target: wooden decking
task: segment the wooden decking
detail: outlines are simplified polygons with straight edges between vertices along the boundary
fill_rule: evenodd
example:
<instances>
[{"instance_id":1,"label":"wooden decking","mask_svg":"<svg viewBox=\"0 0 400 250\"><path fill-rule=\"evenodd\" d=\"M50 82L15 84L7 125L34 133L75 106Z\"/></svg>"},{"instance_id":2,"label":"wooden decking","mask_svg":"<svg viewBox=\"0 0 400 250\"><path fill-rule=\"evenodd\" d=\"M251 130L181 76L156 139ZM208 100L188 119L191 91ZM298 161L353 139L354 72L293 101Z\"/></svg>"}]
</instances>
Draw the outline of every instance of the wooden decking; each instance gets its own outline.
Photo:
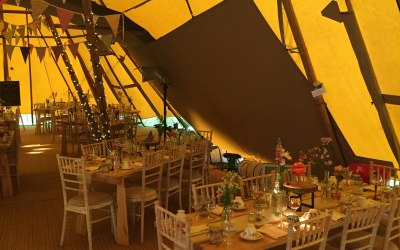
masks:
<instances>
[{"instance_id":1,"label":"wooden decking","mask_svg":"<svg viewBox=\"0 0 400 250\"><path fill-rule=\"evenodd\" d=\"M88 248L87 237L73 233L74 219L70 218L65 238L64 246L59 248L59 243L62 221L63 205L60 179L55 156L60 150L60 138L57 138L56 143L52 144L52 135L34 135L34 127L27 127L25 131L21 130L22 143L20 157L20 167L21 191L11 198L4 199L0 198L0 250L51 249L71 249L76 250ZM116 244L113 238L109 221L102 222L94 225L93 232L93 243L94 249L126 249L145 250L157 249L156 229L153 225L154 217L151 209L146 215L145 237L144 244L140 244L140 228L138 222L135 227L129 224L130 240L130 246L126 247Z\"/></svg>"}]
</instances>

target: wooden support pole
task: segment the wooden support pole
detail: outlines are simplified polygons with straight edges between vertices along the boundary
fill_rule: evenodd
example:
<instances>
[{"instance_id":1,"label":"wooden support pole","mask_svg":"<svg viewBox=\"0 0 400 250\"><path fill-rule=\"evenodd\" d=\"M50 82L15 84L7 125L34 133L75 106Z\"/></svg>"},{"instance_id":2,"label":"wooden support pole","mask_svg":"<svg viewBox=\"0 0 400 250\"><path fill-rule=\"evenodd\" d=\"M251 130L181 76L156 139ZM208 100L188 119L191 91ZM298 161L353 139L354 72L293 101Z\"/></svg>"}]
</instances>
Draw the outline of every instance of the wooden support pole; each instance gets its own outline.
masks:
<instances>
[{"instance_id":1,"label":"wooden support pole","mask_svg":"<svg viewBox=\"0 0 400 250\"><path fill-rule=\"evenodd\" d=\"M72 65L64 48L61 55L69 73L72 81L76 90L78 94L78 97L80 101L84 111L86 114L89 125L89 128L94 138L99 138L101 135L100 131L99 131L97 122L95 120L88 102L87 96L83 92L82 88L76 75ZM54 38L57 46L63 46L62 42L60 38L52 20L51 15L45 14L46 19L47 23L50 28Z\"/></svg>"},{"instance_id":2,"label":"wooden support pole","mask_svg":"<svg viewBox=\"0 0 400 250\"><path fill-rule=\"evenodd\" d=\"M281 0L284 7L288 20L290 26L296 43L299 51L300 51L300 55L306 74L308 81L312 84L318 81L315 74L310 57L301 32L291 1L292 0ZM334 147L334 152L336 160L343 165L344 161L343 156L340 151L339 146L340 146L337 142L333 128L328 115L323 97L319 95L319 97L314 98L315 103L317 106L323 122L325 126L325 131L330 138L335 138L335 144L337 147Z\"/></svg>"},{"instance_id":3,"label":"wooden support pole","mask_svg":"<svg viewBox=\"0 0 400 250\"><path fill-rule=\"evenodd\" d=\"M110 137L110 121L107 112L107 105L104 90L103 81L103 77L104 71L100 64L99 56L97 52L96 41L97 36L95 30L95 25L93 21L92 5L90 0L82 0L82 6L84 14L84 21L86 29L87 44L90 54L91 61L93 66L94 76L94 84L93 93L94 97L99 109L100 113L100 124L99 124L101 131L103 139L106 139ZM102 138L97 138L95 139L99 140Z\"/></svg>"}]
</instances>

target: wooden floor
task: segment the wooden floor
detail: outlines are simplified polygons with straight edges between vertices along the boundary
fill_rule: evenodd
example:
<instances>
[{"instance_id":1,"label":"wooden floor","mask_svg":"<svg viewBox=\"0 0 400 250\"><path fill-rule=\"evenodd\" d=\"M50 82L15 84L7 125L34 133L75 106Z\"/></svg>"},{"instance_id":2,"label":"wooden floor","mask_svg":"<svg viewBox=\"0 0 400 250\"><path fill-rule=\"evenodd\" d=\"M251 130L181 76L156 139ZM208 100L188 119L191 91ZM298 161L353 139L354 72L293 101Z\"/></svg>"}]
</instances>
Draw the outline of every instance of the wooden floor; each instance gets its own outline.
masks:
<instances>
[{"instance_id":1,"label":"wooden floor","mask_svg":"<svg viewBox=\"0 0 400 250\"><path fill-rule=\"evenodd\" d=\"M65 238L64 246L59 248L59 243L62 221L63 206L61 186L56 160L56 154L60 152L60 144L61 138L56 138L56 142L52 144L52 135L34 135L34 127L26 127L25 131L21 129L21 135L22 141L20 157L20 170L21 188L20 193L11 198L0 198L0 250L51 249L72 249L76 250L88 248L87 236L77 235L72 230L74 219L70 218ZM144 249L148 250L157 249L156 229L153 225L154 216L151 209L146 213L145 236L144 244L140 244L140 228L138 223L135 228L129 224L130 242L130 247L117 245L112 235L109 221L102 222L94 225L93 232L93 243L94 249Z\"/></svg>"}]
</instances>

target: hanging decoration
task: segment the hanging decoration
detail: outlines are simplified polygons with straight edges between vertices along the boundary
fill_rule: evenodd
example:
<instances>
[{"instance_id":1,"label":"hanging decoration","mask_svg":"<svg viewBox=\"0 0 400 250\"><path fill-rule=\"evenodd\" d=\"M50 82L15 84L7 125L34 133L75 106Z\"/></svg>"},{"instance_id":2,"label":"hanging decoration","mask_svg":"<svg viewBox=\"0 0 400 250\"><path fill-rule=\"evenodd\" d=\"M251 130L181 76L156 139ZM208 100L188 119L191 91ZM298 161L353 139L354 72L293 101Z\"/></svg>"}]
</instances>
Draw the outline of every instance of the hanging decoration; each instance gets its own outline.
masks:
<instances>
[{"instance_id":1,"label":"hanging decoration","mask_svg":"<svg viewBox=\"0 0 400 250\"><path fill-rule=\"evenodd\" d=\"M104 17L108 23L115 37L117 37L117 35L120 19L121 14L116 14L112 15L104 16Z\"/></svg>"},{"instance_id":2,"label":"hanging decoration","mask_svg":"<svg viewBox=\"0 0 400 250\"><path fill-rule=\"evenodd\" d=\"M45 47L35 47L36 49L37 54L39 58L39 59L41 63L45 55L47 48Z\"/></svg>"},{"instance_id":3,"label":"hanging decoration","mask_svg":"<svg viewBox=\"0 0 400 250\"><path fill-rule=\"evenodd\" d=\"M2 34L4 38L5 38L8 44L11 44L12 36L12 32L10 31L5 31L7 32L3 32Z\"/></svg>"},{"instance_id":4,"label":"hanging decoration","mask_svg":"<svg viewBox=\"0 0 400 250\"><path fill-rule=\"evenodd\" d=\"M60 46L54 46L52 47L51 47L53 52L56 59L57 62L60 55L62 52L63 48Z\"/></svg>"},{"instance_id":5,"label":"hanging decoration","mask_svg":"<svg viewBox=\"0 0 400 250\"><path fill-rule=\"evenodd\" d=\"M61 28L64 33L68 26L68 25L72 19L74 15L74 12L69 11L65 9L59 8L57 8L57 14L59 18Z\"/></svg>"},{"instance_id":6,"label":"hanging decoration","mask_svg":"<svg viewBox=\"0 0 400 250\"><path fill-rule=\"evenodd\" d=\"M21 27L16 30L19 36L23 39L25 38L25 26L23 26Z\"/></svg>"},{"instance_id":7,"label":"hanging decoration","mask_svg":"<svg viewBox=\"0 0 400 250\"><path fill-rule=\"evenodd\" d=\"M21 52L24 59L25 64L26 62L26 61L29 55L30 51L31 50L27 47L20 47Z\"/></svg>"},{"instance_id":8,"label":"hanging decoration","mask_svg":"<svg viewBox=\"0 0 400 250\"><path fill-rule=\"evenodd\" d=\"M15 46L7 45L5 45L6 52L10 60L11 60L11 59Z\"/></svg>"},{"instance_id":9,"label":"hanging decoration","mask_svg":"<svg viewBox=\"0 0 400 250\"><path fill-rule=\"evenodd\" d=\"M105 35L101 37L101 40L107 49L110 49L113 38L113 34L110 33L110 34Z\"/></svg>"},{"instance_id":10,"label":"hanging decoration","mask_svg":"<svg viewBox=\"0 0 400 250\"><path fill-rule=\"evenodd\" d=\"M31 4L32 16L33 20L35 20L39 18L45 10L50 4L42 0L31 0Z\"/></svg>"},{"instance_id":11,"label":"hanging decoration","mask_svg":"<svg viewBox=\"0 0 400 250\"><path fill-rule=\"evenodd\" d=\"M29 49L29 52L32 53L34 46L34 45L29 43L28 45Z\"/></svg>"},{"instance_id":12,"label":"hanging decoration","mask_svg":"<svg viewBox=\"0 0 400 250\"><path fill-rule=\"evenodd\" d=\"M18 45L19 39L20 41L20 36L16 34L15 33L14 39L15 37L15 45Z\"/></svg>"},{"instance_id":13,"label":"hanging decoration","mask_svg":"<svg viewBox=\"0 0 400 250\"><path fill-rule=\"evenodd\" d=\"M75 58L76 58L78 50L79 44L80 43L72 43L68 45L69 48L71 52L74 57Z\"/></svg>"}]
</instances>

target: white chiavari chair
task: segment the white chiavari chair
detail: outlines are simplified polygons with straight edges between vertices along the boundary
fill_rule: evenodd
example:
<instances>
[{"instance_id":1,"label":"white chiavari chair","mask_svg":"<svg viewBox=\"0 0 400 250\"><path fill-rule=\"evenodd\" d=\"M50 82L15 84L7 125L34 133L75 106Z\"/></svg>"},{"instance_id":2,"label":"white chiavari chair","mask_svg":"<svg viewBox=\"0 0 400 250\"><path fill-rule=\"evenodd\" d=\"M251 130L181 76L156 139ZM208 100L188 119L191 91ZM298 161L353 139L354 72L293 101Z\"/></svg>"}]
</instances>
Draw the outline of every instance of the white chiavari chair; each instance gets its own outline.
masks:
<instances>
[{"instance_id":1,"label":"white chiavari chair","mask_svg":"<svg viewBox=\"0 0 400 250\"><path fill-rule=\"evenodd\" d=\"M99 157L105 157L106 155L106 149L104 141L100 141L102 142L98 142L89 144L81 144L81 148L82 154L83 156L88 157L93 156L94 154Z\"/></svg>"},{"instance_id":2,"label":"white chiavari chair","mask_svg":"<svg viewBox=\"0 0 400 250\"><path fill-rule=\"evenodd\" d=\"M145 208L154 205L157 200L159 199L160 195L162 172L163 166L165 161L164 156L165 153L164 150L157 150L159 151L146 153L142 157L142 163L143 165L141 173L141 184L132 186L126 188L126 192L127 202L132 203L133 207L132 211L134 216L133 223L135 223L136 216L140 217L141 229L141 243L143 243L144 235L144 228ZM136 206L137 202L139 205L139 211L136 211Z\"/></svg>"},{"instance_id":3,"label":"white chiavari chair","mask_svg":"<svg viewBox=\"0 0 400 250\"><path fill-rule=\"evenodd\" d=\"M186 143L181 145L177 146L167 149L166 152L167 160L168 162L164 171L164 175L162 179L161 192L165 194L164 199L165 197L165 208L168 209L169 205L169 198L174 195L178 195L179 203L179 208L182 209L182 175L184 160L186 149Z\"/></svg>"},{"instance_id":4,"label":"white chiavari chair","mask_svg":"<svg viewBox=\"0 0 400 250\"><path fill-rule=\"evenodd\" d=\"M288 234L286 246L286 250L290 250L309 249L312 247L312 249L325 250L329 230L330 222L332 215L333 210L326 213L322 213L319 215L310 219L297 223L289 222L288 230Z\"/></svg>"},{"instance_id":5,"label":"white chiavari chair","mask_svg":"<svg viewBox=\"0 0 400 250\"><path fill-rule=\"evenodd\" d=\"M158 246L158 250L167 249L169 250L174 249L191 250L190 231L190 220L186 217L184 221L181 218L164 208L160 206L158 200L155 204L155 212L156 220L155 222L157 230Z\"/></svg>"},{"instance_id":6,"label":"white chiavari chair","mask_svg":"<svg viewBox=\"0 0 400 250\"><path fill-rule=\"evenodd\" d=\"M244 199L248 199L252 197L252 185L257 185L259 188L259 190L264 191L261 189L268 190L272 190L274 186L275 180L275 173L273 172L271 173L253 177L244 178L241 192Z\"/></svg>"},{"instance_id":7,"label":"white chiavari chair","mask_svg":"<svg viewBox=\"0 0 400 250\"><path fill-rule=\"evenodd\" d=\"M112 231L115 236L114 201L114 197L110 194L98 192L90 192L88 186L88 182L84 166L84 158L74 158L57 155L57 158L62 187L64 206L64 212L62 230L60 242L60 246L62 246L64 242L64 237L66 228L67 214L69 212L86 215L86 223L88 238L89 249L92 250L92 224L101 221L111 218ZM92 210L99 210L108 212L104 217L96 213L96 218L92 214Z\"/></svg>"},{"instance_id":8,"label":"white chiavari chair","mask_svg":"<svg viewBox=\"0 0 400 250\"><path fill-rule=\"evenodd\" d=\"M342 250L349 249L364 249L373 250L378 227L386 204L377 202L375 204L366 206L347 208L345 215L343 229L338 235L329 236L329 240L327 244L327 249L338 249Z\"/></svg>"}]
</instances>

